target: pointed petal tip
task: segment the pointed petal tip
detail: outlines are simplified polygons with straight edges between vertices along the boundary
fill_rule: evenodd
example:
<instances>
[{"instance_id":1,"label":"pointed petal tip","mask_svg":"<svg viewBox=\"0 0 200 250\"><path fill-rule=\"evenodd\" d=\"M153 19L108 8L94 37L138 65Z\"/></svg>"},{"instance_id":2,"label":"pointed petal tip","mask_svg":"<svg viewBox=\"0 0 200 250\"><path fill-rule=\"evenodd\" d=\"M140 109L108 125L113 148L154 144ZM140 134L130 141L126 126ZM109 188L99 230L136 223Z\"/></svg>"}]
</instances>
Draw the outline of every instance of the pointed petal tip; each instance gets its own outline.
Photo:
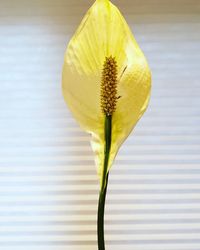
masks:
<instances>
[{"instance_id":1,"label":"pointed petal tip","mask_svg":"<svg viewBox=\"0 0 200 250\"><path fill-rule=\"evenodd\" d=\"M111 1L109 0L96 0L97 3L102 3L107 4Z\"/></svg>"}]
</instances>

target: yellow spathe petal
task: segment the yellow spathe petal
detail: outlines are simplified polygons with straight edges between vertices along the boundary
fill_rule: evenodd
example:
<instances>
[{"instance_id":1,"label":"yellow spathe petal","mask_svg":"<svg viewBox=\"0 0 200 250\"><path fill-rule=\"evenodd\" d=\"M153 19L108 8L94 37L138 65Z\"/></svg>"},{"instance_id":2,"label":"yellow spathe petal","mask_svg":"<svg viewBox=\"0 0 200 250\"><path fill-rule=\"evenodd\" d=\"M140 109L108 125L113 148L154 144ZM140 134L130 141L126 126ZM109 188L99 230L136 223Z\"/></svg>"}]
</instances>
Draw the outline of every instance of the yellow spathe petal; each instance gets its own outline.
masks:
<instances>
[{"instance_id":1,"label":"yellow spathe petal","mask_svg":"<svg viewBox=\"0 0 200 250\"><path fill-rule=\"evenodd\" d=\"M117 62L119 82L118 83L117 92L120 97L117 102L116 110L113 115L112 124L112 141L109 162L108 171L120 146L129 134L146 109L149 100L151 84L151 76L149 68L145 58L134 38L126 22L116 6L107 0L97 0L86 14L78 29L68 45L65 55L62 84L64 97L70 109L80 125L84 130L92 134L91 144L96 157L95 158L101 183L102 183L104 156L104 148L105 144L104 135L104 115L101 110L100 103L100 98L101 76L103 64L106 56L114 56Z\"/></svg>"}]
</instances>

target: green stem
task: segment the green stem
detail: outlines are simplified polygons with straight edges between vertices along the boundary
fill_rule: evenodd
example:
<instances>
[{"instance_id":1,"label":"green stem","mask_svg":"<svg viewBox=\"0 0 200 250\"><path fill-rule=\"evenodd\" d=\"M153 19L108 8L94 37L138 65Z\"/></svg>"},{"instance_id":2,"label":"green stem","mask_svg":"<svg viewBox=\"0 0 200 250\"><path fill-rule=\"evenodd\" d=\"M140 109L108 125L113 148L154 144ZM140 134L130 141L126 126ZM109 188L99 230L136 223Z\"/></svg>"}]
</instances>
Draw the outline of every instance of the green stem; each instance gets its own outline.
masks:
<instances>
[{"instance_id":1,"label":"green stem","mask_svg":"<svg viewBox=\"0 0 200 250\"><path fill-rule=\"evenodd\" d=\"M108 177L109 173L107 171L109 159L110 150L111 146L111 142L112 126L112 116L106 116L105 119L105 130L104 128L105 134L105 138L104 163L103 176L102 185L99 196L98 213L98 225L97 229L98 233L98 249L101 250L105 250L104 233L104 216L105 204L106 196L108 181Z\"/></svg>"}]
</instances>

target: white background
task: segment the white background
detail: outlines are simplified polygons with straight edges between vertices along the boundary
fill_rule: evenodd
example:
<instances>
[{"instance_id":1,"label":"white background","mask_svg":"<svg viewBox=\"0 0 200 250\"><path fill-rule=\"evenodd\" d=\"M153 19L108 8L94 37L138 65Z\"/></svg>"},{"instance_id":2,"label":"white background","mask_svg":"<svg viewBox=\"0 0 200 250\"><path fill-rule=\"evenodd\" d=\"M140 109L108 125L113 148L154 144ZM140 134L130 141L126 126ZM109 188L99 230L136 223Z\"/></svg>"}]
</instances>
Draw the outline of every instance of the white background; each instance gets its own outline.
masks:
<instances>
[{"instance_id":1,"label":"white background","mask_svg":"<svg viewBox=\"0 0 200 250\"><path fill-rule=\"evenodd\" d=\"M63 100L61 92L61 75L64 52L67 44L85 12L93 2L88 0L0 0L0 250L96 250L96 218L98 194L98 181L95 170L93 156L89 144L89 136L81 131L71 116ZM200 0L116 0L115 2L124 14L148 60L153 74L153 86L150 107L134 131L119 152L110 176L106 213L106 230L107 250L200 250L200 98Z\"/></svg>"}]
</instances>

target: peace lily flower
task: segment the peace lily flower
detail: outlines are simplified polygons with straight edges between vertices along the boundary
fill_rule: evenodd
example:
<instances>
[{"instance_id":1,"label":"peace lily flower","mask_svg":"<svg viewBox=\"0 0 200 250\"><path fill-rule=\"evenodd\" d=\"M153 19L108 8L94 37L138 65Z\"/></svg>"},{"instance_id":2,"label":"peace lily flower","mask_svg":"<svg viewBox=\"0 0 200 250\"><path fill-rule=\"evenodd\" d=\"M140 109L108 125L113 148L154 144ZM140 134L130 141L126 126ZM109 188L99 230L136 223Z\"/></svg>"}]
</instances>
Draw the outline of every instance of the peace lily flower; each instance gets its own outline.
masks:
<instances>
[{"instance_id":1,"label":"peace lily flower","mask_svg":"<svg viewBox=\"0 0 200 250\"><path fill-rule=\"evenodd\" d=\"M96 0L83 19L79 27L70 41L67 48L64 61L62 85L64 98L74 116L82 128L87 132L91 134L91 145L95 155L95 160L100 181L100 193L98 215L98 245L100 250L105 250L104 242L103 221L108 174L119 148L128 136L146 109L149 101L151 85L151 74L146 60L142 52L132 34L125 20L116 6L112 4L109 0Z\"/></svg>"}]
</instances>

